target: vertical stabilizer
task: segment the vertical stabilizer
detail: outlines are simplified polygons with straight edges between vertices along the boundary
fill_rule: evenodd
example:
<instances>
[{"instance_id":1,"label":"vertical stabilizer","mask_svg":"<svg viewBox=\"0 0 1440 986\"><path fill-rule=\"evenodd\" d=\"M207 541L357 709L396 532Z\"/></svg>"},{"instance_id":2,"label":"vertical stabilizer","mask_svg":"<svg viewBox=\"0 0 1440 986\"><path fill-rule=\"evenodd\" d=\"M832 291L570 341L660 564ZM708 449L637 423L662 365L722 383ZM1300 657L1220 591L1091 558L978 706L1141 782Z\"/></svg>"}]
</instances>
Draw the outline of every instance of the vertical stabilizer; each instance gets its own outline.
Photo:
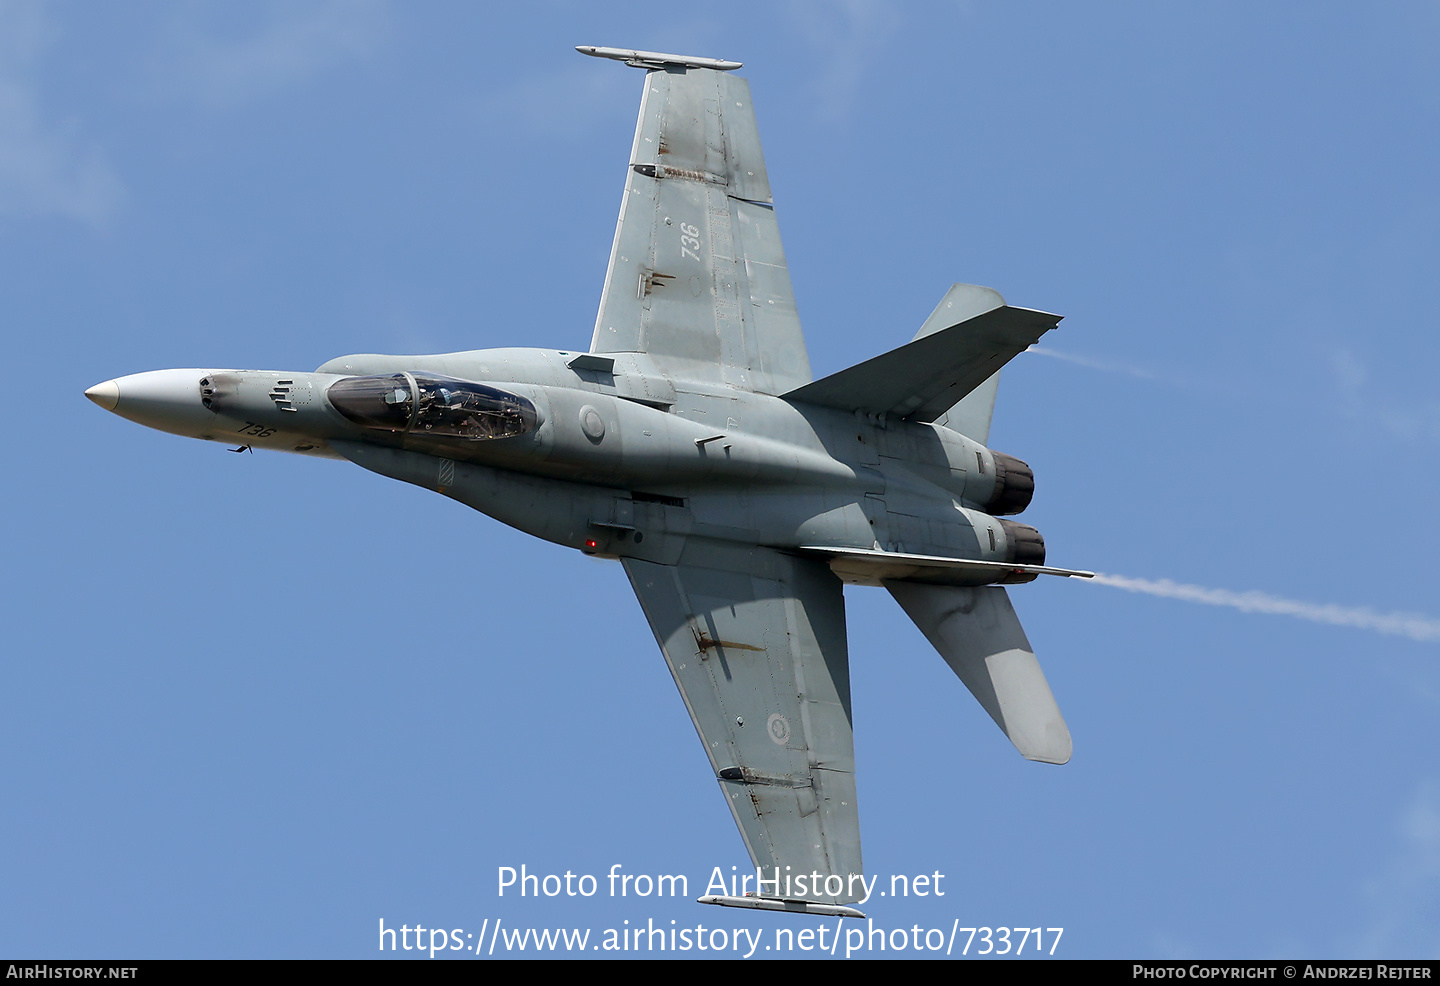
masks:
<instances>
[{"instance_id":1,"label":"vertical stabilizer","mask_svg":"<svg viewBox=\"0 0 1440 986\"><path fill-rule=\"evenodd\" d=\"M987 445L1001 371L997 371L937 419L935 423L959 433L983 445Z\"/></svg>"},{"instance_id":2,"label":"vertical stabilizer","mask_svg":"<svg viewBox=\"0 0 1440 986\"><path fill-rule=\"evenodd\" d=\"M1062 764L1071 759L1072 739L1046 680L1003 586L973 588L887 581L886 588L1023 755L1030 760Z\"/></svg>"},{"instance_id":3,"label":"vertical stabilizer","mask_svg":"<svg viewBox=\"0 0 1440 986\"><path fill-rule=\"evenodd\" d=\"M956 283L950 289L913 338L919 339L994 309L1005 306L1005 299L993 289L975 285ZM935 421L982 444L988 444L988 437L998 385L999 375L999 370Z\"/></svg>"},{"instance_id":4,"label":"vertical stabilizer","mask_svg":"<svg viewBox=\"0 0 1440 986\"><path fill-rule=\"evenodd\" d=\"M1006 305L1005 299L994 289L976 285L957 283L952 285L935 309L923 324L912 341L920 339Z\"/></svg>"}]
</instances>

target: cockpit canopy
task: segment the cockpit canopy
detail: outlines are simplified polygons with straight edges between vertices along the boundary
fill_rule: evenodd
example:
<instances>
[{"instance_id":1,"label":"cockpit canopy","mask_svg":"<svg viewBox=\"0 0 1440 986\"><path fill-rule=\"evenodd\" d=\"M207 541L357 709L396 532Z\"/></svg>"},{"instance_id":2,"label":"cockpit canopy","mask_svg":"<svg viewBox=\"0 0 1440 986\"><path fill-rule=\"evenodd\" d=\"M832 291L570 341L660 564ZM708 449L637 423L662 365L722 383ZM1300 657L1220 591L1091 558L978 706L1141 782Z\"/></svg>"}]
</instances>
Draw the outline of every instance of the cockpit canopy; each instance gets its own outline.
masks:
<instances>
[{"instance_id":1,"label":"cockpit canopy","mask_svg":"<svg viewBox=\"0 0 1440 986\"><path fill-rule=\"evenodd\" d=\"M531 432L539 425L535 405L521 396L476 383L434 374L400 374L351 377L334 382L326 393L331 404L350 421L374 430L476 441L511 437Z\"/></svg>"}]
</instances>

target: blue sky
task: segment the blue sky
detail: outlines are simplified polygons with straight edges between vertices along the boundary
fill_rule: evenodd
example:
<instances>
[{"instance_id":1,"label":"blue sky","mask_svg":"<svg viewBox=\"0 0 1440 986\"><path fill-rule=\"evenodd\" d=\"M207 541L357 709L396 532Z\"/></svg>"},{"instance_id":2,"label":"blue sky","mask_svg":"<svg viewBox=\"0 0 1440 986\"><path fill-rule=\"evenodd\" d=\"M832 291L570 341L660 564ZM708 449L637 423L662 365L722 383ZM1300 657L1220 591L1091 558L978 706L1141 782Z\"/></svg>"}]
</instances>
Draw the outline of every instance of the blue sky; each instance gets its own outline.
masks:
<instances>
[{"instance_id":1,"label":"blue sky","mask_svg":"<svg viewBox=\"0 0 1440 986\"><path fill-rule=\"evenodd\" d=\"M732 3L722 13L639 4L147 3L108 6L0 0L0 304L15 401L5 439L0 841L0 954L66 957L374 956L378 927L619 926L798 927L795 921L668 900L497 898L496 871L686 874L693 889L747 858L622 569L528 538L452 502L339 463L273 455L237 456L107 416L81 396L95 381L168 365L309 369L340 353L587 346L620 198L642 75L574 52L574 44L622 45L743 60L752 87L795 290L817 376L904 343L953 280L993 285L1012 303L1066 313L1060 329L1006 370L991 442L1035 466L1038 495L1024 518L1045 533L1052 563L1313 604L1422 615L1412 636L1185 601L1054 579L1011 592L1076 741L1065 768L1023 762L883 591L848 594L860 808L867 869L881 875L944 872L946 896L871 902L876 927L1062 926L1065 957L1436 957L1440 952L1440 653L1435 628L1440 430L1433 278L1440 261L1440 9L1434 4Z\"/></svg>"}]
</instances>

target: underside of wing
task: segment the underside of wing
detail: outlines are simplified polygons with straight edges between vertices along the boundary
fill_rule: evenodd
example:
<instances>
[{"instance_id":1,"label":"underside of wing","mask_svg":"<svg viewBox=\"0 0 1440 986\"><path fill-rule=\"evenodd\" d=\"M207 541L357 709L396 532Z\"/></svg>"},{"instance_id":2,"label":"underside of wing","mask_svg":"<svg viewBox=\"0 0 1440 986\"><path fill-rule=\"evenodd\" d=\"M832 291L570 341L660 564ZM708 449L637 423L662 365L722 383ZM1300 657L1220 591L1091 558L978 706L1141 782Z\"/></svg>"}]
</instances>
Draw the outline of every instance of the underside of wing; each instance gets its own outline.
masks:
<instances>
[{"instance_id":1,"label":"underside of wing","mask_svg":"<svg viewBox=\"0 0 1440 986\"><path fill-rule=\"evenodd\" d=\"M780 240L747 81L720 70L696 66L697 60L662 61L676 56L651 55L631 62L648 68L624 195L590 352L595 353L646 352L667 375L777 395L811 381L811 372Z\"/></svg>"},{"instance_id":2,"label":"underside of wing","mask_svg":"<svg viewBox=\"0 0 1440 986\"><path fill-rule=\"evenodd\" d=\"M675 566L626 559L623 563L685 702L754 864L769 875L807 875L807 885L762 886L763 895L845 903L864 898L854 767L853 739L842 584L821 561L798 558L761 548L744 549L693 539ZM820 874L820 887L810 885L809 874Z\"/></svg>"}]
</instances>

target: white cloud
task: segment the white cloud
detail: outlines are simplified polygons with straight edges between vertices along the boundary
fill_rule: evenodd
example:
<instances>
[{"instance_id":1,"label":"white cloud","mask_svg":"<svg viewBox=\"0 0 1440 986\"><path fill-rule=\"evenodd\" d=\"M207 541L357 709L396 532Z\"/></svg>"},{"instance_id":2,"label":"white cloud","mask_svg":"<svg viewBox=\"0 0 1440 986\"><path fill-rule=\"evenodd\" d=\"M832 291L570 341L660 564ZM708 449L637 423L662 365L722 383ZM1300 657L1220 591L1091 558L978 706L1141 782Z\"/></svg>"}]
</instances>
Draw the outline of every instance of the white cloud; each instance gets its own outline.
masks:
<instances>
[{"instance_id":1,"label":"white cloud","mask_svg":"<svg viewBox=\"0 0 1440 986\"><path fill-rule=\"evenodd\" d=\"M508 120L513 126L528 133L549 136L564 136L600 127L613 131L617 125L621 127L627 149L641 93L642 73L613 62L599 67L579 63L557 73L537 74L517 81L499 93L486 97L479 107L482 114Z\"/></svg>"},{"instance_id":2,"label":"white cloud","mask_svg":"<svg viewBox=\"0 0 1440 986\"><path fill-rule=\"evenodd\" d=\"M1371 427L1377 427L1394 437L1402 439L1440 439L1440 402L1434 401L1399 404L1387 393L1380 392L1372 385L1370 368L1357 356L1347 349L1335 349L1328 355L1339 397L1336 407L1342 415Z\"/></svg>"},{"instance_id":3,"label":"white cloud","mask_svg":"<svg viewBox=\"0 0 1440 986\"><path fill-rule=\"evenodd\" d=\"M1356 955L1434 959L1440 956L1440 785L1428 778L1400 813L1396 824L1397 848L1384 870L1364 888L1371 913L1369 922L1355 948Z\"/></svg>"},{"instance_id":4,"label":"white cloud","mask_svg":"<svg viewBox=\"0 0 1440 986\"><path fill-rule=\"evenodd\" d=\"M44 19L41 5L23 0L0 0L0 215L57 215L95 225L102 223L116 210L123 195L122 185L97 148L85 146L75 122L50 120L43 110L36 68L52 32Z\"/></svg>"},{"instance_id":5,"label":"white cloud","mask_svg":"<svg viewBox=\"0 0 1440 986\"><path fill-rule=\"evenodd\" d=\"M790 17L803 37L823 55L814 85L816 94L815 116L832 120L845 116L855 99L867 67L884 63L878 52L898 25L894 6L873 0L842 0L822 3L815 0L795 0L789 7Z\"/></svg>"},{"instance_id":6,"label":"white cloud","mask_svg":"<svg viewBox=\"0 0 1440 986\"><path fill-rule=\"evenodd\" d=\"M216 8L186 6L171 27L170 51L161 61L159 87L173 94L215 105L234 104L265 97L350 59L367 55L381 44L388 19L385 0L273 0L268 4L243 7L247 22L242 30L226 29L211 23Z\"/></svg>"}]
</instances>

